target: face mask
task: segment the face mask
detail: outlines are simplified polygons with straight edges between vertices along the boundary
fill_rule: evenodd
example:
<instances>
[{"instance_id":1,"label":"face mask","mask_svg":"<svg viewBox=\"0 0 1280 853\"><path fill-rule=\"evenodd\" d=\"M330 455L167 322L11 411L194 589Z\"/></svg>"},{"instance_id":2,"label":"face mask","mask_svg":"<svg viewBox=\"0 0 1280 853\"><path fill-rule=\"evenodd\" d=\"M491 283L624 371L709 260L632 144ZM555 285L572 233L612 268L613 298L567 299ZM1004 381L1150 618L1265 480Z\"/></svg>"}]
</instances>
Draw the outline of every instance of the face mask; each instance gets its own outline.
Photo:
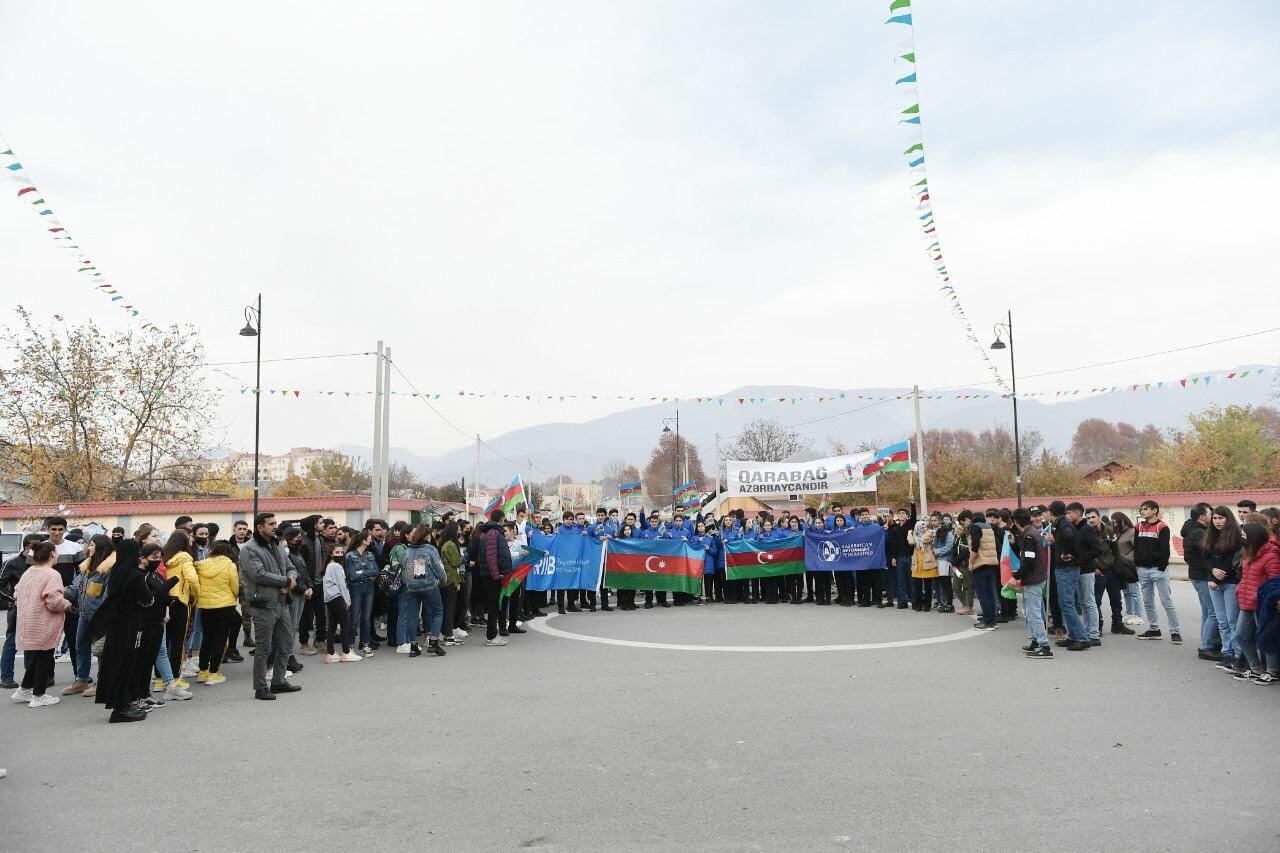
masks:
<instances>
[{"instance_id":1,"label":"face mask","mask_svg":"<svg viewBox=\"0 0 1280 853\"><path fill-rule=\"evenodd\" d=\"M161 560L148 560L146 565L148 571L154 571L158 570Z\"/></svg>"}]
</instances>

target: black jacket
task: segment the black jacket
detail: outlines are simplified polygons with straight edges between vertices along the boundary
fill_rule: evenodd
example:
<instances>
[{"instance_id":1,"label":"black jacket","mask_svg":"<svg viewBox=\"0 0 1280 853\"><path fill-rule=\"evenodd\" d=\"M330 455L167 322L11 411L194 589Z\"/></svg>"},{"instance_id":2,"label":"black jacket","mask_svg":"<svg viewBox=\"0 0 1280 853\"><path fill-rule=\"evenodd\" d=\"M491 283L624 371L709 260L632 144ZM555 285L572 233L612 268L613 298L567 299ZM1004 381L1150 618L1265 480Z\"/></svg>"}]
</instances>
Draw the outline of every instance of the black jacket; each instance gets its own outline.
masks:
<instances>
[{"instance_id":1,"label":"black jacket","mask_svg":"<svg viewBox=\"0 0 1280 853\"><path fill-rule=\"evenodd\" d=\"M1097 530L1090 525L1087 520L1082 519L1076 527L1075 543L1077 558L1077 565L1084 571L1100 571L1107 568L1099 562L1107 547L1103 542Z\"/></svg>"},{"instance_id":2,"label":"black jacket","mask_svg":"<svg viewBox=\"0 0 1280 853\"><path fill-rule=\"evenodd\" d=\"M26 556L19 554L5 562L3 567L0 571L0 590L4 590L3 600L10 612L16 610L16 604L13 599L18 582L30 565ZM10 626L14 621L10 619Z\"/></svg>"},{"instance_id":3,"label":"black jacket","mask_svg":"<svg viewBox=\"0 0 1280 853\"><path fill-rule=\"evenodd\" d=\"M1240 583L1242 572L1242 560L1243 548L1240 544L1235 549L1225 553L1215 548L1210 554L1204 556L1208 560L1210 569L1221 569L1226 575L1225 579L1219 580L1211 574L1207 574L1207 579L1221 585L1236 584Z\"/></svg>"},{"instance_id":4,"label":"black jacket","mask_svg":"<svg viewBox=\"0 0 1280 853\"><path fill-rule=\"evenodd\" d=\"M1184 524L1181 530L1180 535L1183 540L1183 552L1188 571L1188 579L1193 580L1209 580L1210 561L1208 556L1203 553L1202 547L1207 528L1193 519L1188 519Z\"/></svg>"},{"instance_id":5,"label":"black jacket","mask_svg":"<svg viewBox=\"0 0 1280 853\"><path fill-rule=\"evenodd\" d=\"M1079 569L1083 567L1078 554L1077 534L1078 529L1064 516L1053 521L1050 531L1053 537L1051 549L1051 559L1053 568L1074 569Z\"/></svg>"}]
</instances>

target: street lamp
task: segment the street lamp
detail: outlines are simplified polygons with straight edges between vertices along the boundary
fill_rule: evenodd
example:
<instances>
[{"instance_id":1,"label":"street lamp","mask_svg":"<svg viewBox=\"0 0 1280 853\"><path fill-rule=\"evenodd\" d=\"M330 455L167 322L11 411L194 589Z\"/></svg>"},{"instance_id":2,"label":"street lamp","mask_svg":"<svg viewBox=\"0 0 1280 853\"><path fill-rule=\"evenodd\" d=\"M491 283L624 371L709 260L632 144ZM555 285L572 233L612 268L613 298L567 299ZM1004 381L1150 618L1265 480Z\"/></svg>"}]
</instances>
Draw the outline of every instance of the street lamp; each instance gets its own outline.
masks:
<instances>
[{"instance_id":1,"label":"street lamp","mask_svg":"<svg viewBox=\"0 0 1280 853\"><path fill-rule=\"evenodd\" d=\"M252 525L256 525L256 520L259 510L259 451L260 429L261 377L261 294L259 294L255 306L246 306L244 310L245 326L239 331L239 336L256 338L255 405L254 467L253 486L253 518Z\"/></svg>"},{"instance_id":2,"label":"street lamp","mask_svg":"<svg viewBox=\"0 0 1280 853\"><path fill-rule=\"evenodd\" d=\"M663 418L663 434L670 434L672 430L670 425L674 423L675 446L673 458L672 503L672 518L676 511L676 493L679 483L680 438L679 427L679 415L678 407L674 418Z\"/></svg>"},{"instance_id":3,"label":"street lamp","mask_svg":"<svg viewBox=\"0 0 1280 853\"><path fill-rule=\"evenodd\" d=\"M1012 317L1009 310L1006 323L996 323L993 328L996 338L989 348L993 350L1002 350L1007 348L1002 336L1007 333L1012 383L1013 427L1015 445L1015 463L1016 493L1017 507L1022 508L1022 487L1021 464L1016 381L1016 369L1014 357L1014 342Z\"/></svg>"}]
</instances>

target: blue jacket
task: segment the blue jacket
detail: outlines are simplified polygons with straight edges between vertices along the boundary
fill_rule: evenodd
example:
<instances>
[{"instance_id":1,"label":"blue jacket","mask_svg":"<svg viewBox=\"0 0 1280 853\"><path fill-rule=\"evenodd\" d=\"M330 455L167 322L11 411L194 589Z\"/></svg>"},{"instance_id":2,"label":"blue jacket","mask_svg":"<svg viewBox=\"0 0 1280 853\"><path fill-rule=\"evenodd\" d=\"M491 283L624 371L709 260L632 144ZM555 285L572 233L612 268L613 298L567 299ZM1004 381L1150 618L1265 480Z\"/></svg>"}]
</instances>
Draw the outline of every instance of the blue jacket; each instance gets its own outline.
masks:
<instances>
[{"instance_id":1,"label":"blue jacket","mask_svg":"<svg viewBox=\"0 0 1280 853\"><path fill-rule=\"evenodd\" d=\"M345 560L345 568L349 587L361 586L372 583L379 573L375 555L371 549L367 549L362 556L359 552L354 550L347 553Z\"/></svg>"},{"instance_id":2,"label":"blue jacket","mask_svg":"<svg viewBox=\"0 0 1280 853\"><path fill-rule=\"evenodd\" d=\"M660 528L648 527L640 531L638 538L642 540L655 540L661 538L665 538Z\"/></svg>"},{"instance_id":3,"label":"blue jacket","mask_svg":"<svg viewBox=\"0 0 1280 853\"><path fill-rule=\"evenodd\" d=\"M731 542L738 541L743 538L741 530L730 527L721 529L719 546L720 547L717 556L717 564L720 569L724 569L726 565L727 545Z\"/></svg>"},{"instance_id":4,"label":"blue jacket","mask_svg":"<svg viewBox=\"0 0 1280 853\"><path fill-rule=\"evenodd\" d=\"M717 561L717 555L720 551L719 544L716 537L710 534L693 535L689 540L689 544L693 547L704 551L704 574L715 574Z\"/></svg>"},{"instance_id":5,"label":"blue jacket","mask_svg":"<svg viewBox=\"0 0 1280 853\"><path fill-rule=\"evenodd\" d=\"M411 593L423 593L436 588L448 579L439 553L435 547L424 542L417 545L407 546L404 553L403 564L401 571L402 589Z\"/></svg>"},{"instance_id":6,"label":"blue jacket","mask_svg":"<svg viewBox=\"0 0 1280 853\"><path fill-rule=\"evenodd\" d=\"M564 534L565 535L583 535L587 532L575 524L567 524L561 523L555 530L556 535Z\"/></svg>"}]
</instances>

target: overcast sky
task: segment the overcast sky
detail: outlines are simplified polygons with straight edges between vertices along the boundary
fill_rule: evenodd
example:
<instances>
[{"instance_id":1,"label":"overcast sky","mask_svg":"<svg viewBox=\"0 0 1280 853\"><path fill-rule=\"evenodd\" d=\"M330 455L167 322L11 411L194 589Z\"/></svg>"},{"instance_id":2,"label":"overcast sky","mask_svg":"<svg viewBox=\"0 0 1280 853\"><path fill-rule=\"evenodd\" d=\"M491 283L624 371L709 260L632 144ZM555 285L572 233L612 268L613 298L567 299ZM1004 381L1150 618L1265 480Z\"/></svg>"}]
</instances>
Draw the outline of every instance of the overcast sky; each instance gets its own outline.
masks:
<instances>
[{"instance_id":1,"label":"overcast sky","mask_svg":"<svg viewBox=\"0 0 1280 853\"><path fill-rule=\"evenodd\" d=\"M237 336L244 304L264 293L266 358L370 350L381 337L420 390L699 396L747 384L942 386L990 379L949 313L918 240L892 81L906 72L892 61L904 30L885 26L887 2L611 2L605 3L40 3L9 6L0 40L0 128L57 213L102 270L155 321L195 321L212 362L252 358L252 343ZM980 333L1014 306L1020 371L1029 374L1238 334L1275 324L1276 195L1280 195L1280 6L1270 3L914 2L930 186L948 268ZM10 195L0 207L0 273L6 304L120 325L122 316L84 284L29 211ZM264 451L371 441L371 402L264 400ZM1168 378L1190 371L1277 359L1274 336L1036 381L1026 390ZM453 400L438 407L464 433L492 436L533 422L591 419L620 405ZM371 390L371 358L266 364L264 387ZM395 400L393 443L427 456L467 443L419 402ZM252 403L233 389L252 380L252 365L230 365L213 382L232 393L217 409L227 446L252 449Z\"/></svg>"}]
</instances>

